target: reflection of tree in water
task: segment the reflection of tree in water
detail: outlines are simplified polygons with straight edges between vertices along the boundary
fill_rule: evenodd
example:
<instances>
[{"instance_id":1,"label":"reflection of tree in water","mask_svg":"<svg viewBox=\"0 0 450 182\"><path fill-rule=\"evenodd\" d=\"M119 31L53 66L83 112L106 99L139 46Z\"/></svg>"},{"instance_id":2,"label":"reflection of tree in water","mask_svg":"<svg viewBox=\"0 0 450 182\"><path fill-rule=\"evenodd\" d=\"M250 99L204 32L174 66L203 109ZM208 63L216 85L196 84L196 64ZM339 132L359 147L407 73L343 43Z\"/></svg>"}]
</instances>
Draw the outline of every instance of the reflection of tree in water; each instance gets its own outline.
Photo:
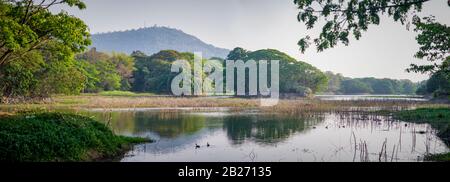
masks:
<instances>
[{"instance_id":1,"label":"reflection of tree in water","mask_svg":"<svg viewBox=\"0 0 450 182\"><path fill-rule=\"evenodd\" d=\"M275 144L288 138L295 133L304 131L310 126L323 121L324 117L319 115L313 116L293 116L271 115L230 115L222 117L210 117L203 115L189 114L181 112L160 111L156 112L113 112L95 113L96 117L105 122L110 121L110 124L116 133L120 134L140 136L148 134L150 132L155 134L162 138L170 139L174 139L184 135L191 135L198 132L204 128L214 128L222 126L233 144L241 144L246 140L250 140L262 144Z\"/></svg>"},{"instance_id":2,"label":"reflection of tree in water","mask_svg":"<svg viewBox=\"0 0 450 182\"><path fill-rule=\"evenodd\" d=\"M138 136L144 133L153 132L161 137L174 138L186 134L192 134L199 131L206 126L206 120L205 116L199 115L191 115L180 112L161 111L155 112L136 112L131 111L127 112L92 112L88 114L95 117L105 123L109 122L114 131L119 134L132 135Z\"/></svg>"},{"instance_id":3,"label":"reflection of tree in water","mask_svg":"<svg viewBox=\"0 0 450 182\"><path fill-rule=\"evenodd\" d=\"M135 116L135 112L88 112L87 115L89 115L93 116L100 121L105 123L109 123L109 124L115 133L119 134L128 135L132 135L134 132L135 128L135 124L134 120Z\"/></svg>"},{"instance_id":4,"label":"reflection of tree in water","mask_svg":"<svg viewBox=\"0 0 450 182\"><path fill-rule=\"evenodd\" d=\"M293 134L297 132L301 132L306 130L310 126L314 125L325 120L323 116L308 117L304 116L300 117L285 116L275 115L250 115L244 116L240 115L238 116L229 116L224 119L224 127L230 140L235 144L241 144L245 142L243 141L249 140L264 144L275 144L284 140L288 138Z\"/></svg>"},{"instance_id":5,"label":"reflection of tree in water","mask_svg":"<svg viewBox=\"0 0 450 182\"><path fill-rule=\"evenodd\" d=\"M135 129L134 133L149 132L153 132L157 133L160 137L173 138L177 137L184 134L192 134L200 130L205 127L206 118L201 116L187 115L183 115L182 113L172 112L136 112L134 121L135 123Z\"/></svg>"}]
</instances>

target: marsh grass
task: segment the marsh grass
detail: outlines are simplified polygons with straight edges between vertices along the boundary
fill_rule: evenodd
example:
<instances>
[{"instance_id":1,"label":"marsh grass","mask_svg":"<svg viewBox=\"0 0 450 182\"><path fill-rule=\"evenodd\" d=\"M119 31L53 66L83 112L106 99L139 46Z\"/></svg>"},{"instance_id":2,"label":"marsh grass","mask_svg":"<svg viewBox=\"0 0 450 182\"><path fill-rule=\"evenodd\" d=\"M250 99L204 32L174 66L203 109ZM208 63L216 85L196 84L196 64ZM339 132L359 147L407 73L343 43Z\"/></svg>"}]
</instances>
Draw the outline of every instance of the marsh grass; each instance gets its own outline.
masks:
<instances>
[{"instance_id":1,"label":"marsh grass","mask_svg":"<svg viewBox=\"0 0 450 182\"><path fill-rule=\"evenodd\" d=\"M281 99L277 105L270 107L260 107L260 100L256 98L226 98L204 97L174 97L144 96L138 95L128 96L119 94L115 96L107 94L109 96L95 95L65 96L56 96L51 99L52 102L23 104L6 104L0 105L1 108L15 107L16 108L34 108L43 107L47 108L56 107L73 107L96 108L132 108L155 107L225 107L248 108L258 108L282 112L315 111L351 110L370 108L380 108L400 110L405 108L416 107L426 107L449 106L442 104L435 104L427 102L400 100L394 101L358 100L328 101L316 99L299 98L289 99Z\"/></svg>"},{"instance_id":2,"label":"marsh grass","mask_svg":"<svg viewBox=\"0 0 450 182\"><path fill-rule=\"evenodd\" d=\"M148 142L149 139L120 136L116 135L104 124L96 121L91 118L74 114L60 113L54 113L26 112L15 115L0 117L0 161L87 161L110 160L122 155L126 151L135 143Z\"/></svg>"},{"instance_id":3,"label":"marsh grass","mask_svg":"<svg viewBox=\"0 0 450 182\"><path fill-rule=\"evenodd\" d=\"M95 97L95 95L104 96L118 96L133 97L137 97L150 96L154 96L154 94L152 93L138 93L127 91L104 91L97 94L93 94Z\"/></svg>"}]
</instances>

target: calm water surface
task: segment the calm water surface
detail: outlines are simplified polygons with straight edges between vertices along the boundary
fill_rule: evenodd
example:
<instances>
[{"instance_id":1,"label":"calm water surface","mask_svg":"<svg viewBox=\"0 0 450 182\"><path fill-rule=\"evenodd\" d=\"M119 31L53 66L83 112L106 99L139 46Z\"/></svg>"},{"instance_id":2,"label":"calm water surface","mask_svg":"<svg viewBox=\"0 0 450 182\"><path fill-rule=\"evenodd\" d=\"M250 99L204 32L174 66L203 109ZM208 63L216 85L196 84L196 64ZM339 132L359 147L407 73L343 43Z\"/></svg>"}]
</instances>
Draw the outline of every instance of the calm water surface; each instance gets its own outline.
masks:
<instances>
[{"instance_id":1,"label":"calm water surface","mask_svg":"<svg viewBox=\"0 0 450 182\"><path fill-rule=\"evenodd\" d=\"M129 152L125 156L121 161L160 161L164 162L173 161L249 161L351 161L421 161L424 154L448 152L449 148L436 136L436 131L427 124L415 124L395 121L388 117L351 114L326 113L320 114L287 116L266 114L255 111L232 112L224 108L216 108L211 110L173 109L145 109L92 110L89 113L104 121L109 123L116 133L129 136L137 136L153 138L156 142L137 145Z\"/></svg>"}]
</instances>

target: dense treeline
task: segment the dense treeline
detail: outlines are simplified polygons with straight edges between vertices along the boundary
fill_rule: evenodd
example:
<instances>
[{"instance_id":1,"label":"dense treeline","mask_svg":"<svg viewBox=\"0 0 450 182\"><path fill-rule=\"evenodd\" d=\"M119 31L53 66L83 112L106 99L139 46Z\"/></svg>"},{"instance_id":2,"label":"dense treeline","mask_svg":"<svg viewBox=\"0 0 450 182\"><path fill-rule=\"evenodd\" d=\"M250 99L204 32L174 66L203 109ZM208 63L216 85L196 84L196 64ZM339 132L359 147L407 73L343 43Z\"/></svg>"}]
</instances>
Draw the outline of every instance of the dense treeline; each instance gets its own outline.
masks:
<instances>
[{"instance_id":1,"label":"dense treeline","mask_svg":"<svg viewBox=\"0 0 450 182\"><path fill-rule=\"evenodd\" d=\"M305 95L313 93L325 88L327 79L325 75L318 69L306 63L298 61L284 53L277 50L271 49L260 50L252 52L240 48L236 48L227 55L227 60L244 60L242 61L254 60L257 62L260 60L280 60L280 92L285 93L296 93L301 95ZM185 60L192 62L194 58L193 53L181 53L171 50L165 50L150 56L147 56L141 52L137 51L132 54L132 56L136 61L136 68L134 72L134 83L132 87L132 91L141 92L149 92L169 94L171 93L170 87L172 79L179 73L170 72L171 63L176 60ZM222 62L223 72L226 73L225 64L225 60L221 58L210 58ZM246 73L246 89L248 93L248 73ZM224 76L224 87L226 87L226 80ZM202 62L206 62L205 58Z\"/></svg>"},{"instance_id":2,"label":"dense treeline","mask_svg":"<svg viewBox=\"0 0 450 182\"><path fill-rule=\"evenodd\" d=\"M370 77L366 78L349 78L345 77L341 74L335 74L329 71L325 73L327 76L329 81L328 83L328 87L325 93L340 94L415 94L418 84L408 80L398 80L385 78L383 79L379 79Z\"/></svg>"},{"instance_id":3,"label":"dense treeline","mask_svg":"<svg viewBox=\"0 0 450 182\"><path fill-rule=\"evenodd\" d=\"M76 55L77 64L79 71L81 69L85 76L83 92L95 92L117 90L130 90L132 82L132 75L135 68L134 65L134 59L126 54L120 53L114 53L114 52L110 55L101 52L97 52L95 48L93 48L88 51L84 53Z\"/></svg>"},{"instance_id":4,"label":"dense treeline","mask_svg":"<svg viewBox=\"0 0 450 182\"><path fill-rule=\"evenodd\" d=\"M325 74L321 71L315 67L309 64L295 59L284 53L274 49L266 49L254 51L249 51L239 47L237 47L231 51L227 57L227 60L244 60L242 61L255 60L257 63L261 60L279 60L279 88L280 93L292 93L304 96L307 96L325 89L327 82L327 78ZM270 75L268 75L268 80L270 80ZM267 65L270 67L270 64Z\"/></svg>"},{"instance_id":5,"label":"dense treeline","mask_svg":"<svg viewBox=\"0 0 450 182\"><path fill-rule=\"evenodd\" d=\"M79 0L38 1L26 0L9 1L0 0L0 102L20 101L35 98L46 98L55 94L78 94L83 92L90 93L115 90L162 93L170 94L170 84L173 77L177 74L170 71L171 62L178 59L183 59L193 62L193 54L167 50L148 56L141 52L136 51L129 55L121 53L113 53L109 54L98 52L95 48L85 51L91 43L89 29L82 20L65 12L53 13L48 9L52 6L58 4L63 4L81 9L85 9L85 4ZM450 67L448 49L450 39L448 26L434 22L433 18L415 21L416 31L420 32L417 38L421 50L415 56L419 58L425 58L435 64L422 66L413 65L408 71L412 71L431 74L431 78L427 81L420 84L418 89L416 84L408 80L401 80L366 78L349 79L337 74L329 73L325 74L311 65L304 62L298 61L282 52L272 49L250 51L237 47L228 54L227 60L280 60L280 92L307 95L318 92L324 92L342 94L356 94L360 93L377 94L413 94L416 90L421 94L432 94L436 96L449 96ZM215 58L225 64L223 58Z\"/></svg>"},{"instance_id":6,"label":"dense treeline","mask_svg":"<svg viewBox=\"0 0 450 182\"><path fill-rule=\"evenodd\" d=\"M180 73L171 72L171 63L176 60L188 60L193 66L194 54L186 52L182 53L172 50L164 50L149 56L139 51L135 51L130 55L119 53L102 53L93 48L85 52L78 54L67 60L61 61L48 55L44 58L44 54L31 54L28 58L3 67L2 86L2 92L5 101L12 98L44 98L56 94L66 94L95 93L103 91L121 90L126 91L159 93L160 94L171 94L171 83L173 78ZM227 60L237 59L242 60L280 60L280 93L295 93L301 95L308 95L326 88L327 77L318 69L306 63L298 61L284 53L272 49L260 50L252 52L237 48L228 55ZM225 66L225 60L220 58L213 58L223 64L223 72L226 73ZM203 78L204 82L208 82L204 73ZM248 74L246 83L248 92ZM226 81L224 76L224 86L226 86ZM203 59L204 64L208 59ZM27 60L32 58L34 61ZM240 56L236 57L239 52Z\"/></svg>"},{"instance_id":7,"label":"dense treeline","mask_svg":"<svg viewBox=\"0 0 450 182\"><path fill-rule=\"evenodd\" d=\"M171 72L171 66L174 61L179 60L185 60L189 62L192 69L193 65L194 55L195 54L186 52L181 53L173 50L164 50L149 56L148 56L139 51L132 52L132 56L136 62L135 70L133 74L134 80L131 90L137 92L149 92L163 94L171 94L171 85L172 79L180 73ZM205 62L206 58L201 61ZM195 71L201 71L200 69ZM199 79L194 77L193 79ZM192 83L195 84L193 80Z\"/></svg>"}]
</instances>

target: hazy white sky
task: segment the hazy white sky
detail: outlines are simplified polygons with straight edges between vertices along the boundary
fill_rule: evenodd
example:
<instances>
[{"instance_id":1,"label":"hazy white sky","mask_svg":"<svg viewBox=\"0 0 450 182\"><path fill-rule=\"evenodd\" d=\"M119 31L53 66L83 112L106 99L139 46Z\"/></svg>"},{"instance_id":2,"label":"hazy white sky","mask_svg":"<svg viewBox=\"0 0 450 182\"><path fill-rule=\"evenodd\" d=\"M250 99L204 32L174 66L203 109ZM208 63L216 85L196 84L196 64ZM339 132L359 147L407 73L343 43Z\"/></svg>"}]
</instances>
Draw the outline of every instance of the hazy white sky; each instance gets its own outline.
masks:
<instances>
[{"instance_id":1,"label":"hazy white sky","mask_svg":"<svg viewBox=\"0 0 450 182\"><path fill-rule=\"evenodd\" d=\"M317 24L319 28L307 31L304 25L296 20L296 16L298 12L292 0L84 0L87 4L87 9L81 11L74 9L66 9L70 13L84 20L89 26L92 33L124 30L154 25L165 26L176 28L193 35L208 43L221 47L231 49L238 46L246 49L253 50L272 48L285 52L299 60L307 62L325 71L331 71L351 77L368 77L406 79L417 81L428 78L427 75L408 73L404 71L410 63L425 63L425 60L418 60L412 57L418 48L415 39L416 33L409 31L399 23L387 18L383 18L380 26L371 26L359 41L352 41L349 46L340 46L333 49L329 49L319 53L313 49L309 49L305 54L301 54L297 45L298 40L307 34L317 34L322 24ZM423 15L435 15L438 21L450 25L450 9L447 5L447 0L432 0L424 4Z\"/></svg>"}]
</instances>

